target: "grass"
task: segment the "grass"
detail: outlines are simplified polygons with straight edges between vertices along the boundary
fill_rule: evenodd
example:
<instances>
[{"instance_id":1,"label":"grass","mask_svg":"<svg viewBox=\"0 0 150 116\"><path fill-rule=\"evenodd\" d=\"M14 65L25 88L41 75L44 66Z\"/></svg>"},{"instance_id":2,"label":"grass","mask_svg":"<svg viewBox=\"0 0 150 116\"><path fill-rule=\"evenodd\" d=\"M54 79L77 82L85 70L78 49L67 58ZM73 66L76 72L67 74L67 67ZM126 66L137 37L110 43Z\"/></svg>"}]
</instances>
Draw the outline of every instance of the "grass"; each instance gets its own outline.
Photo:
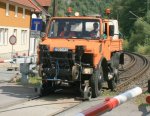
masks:
<instances>
[{"instance_id":1,"label":"grass","mask_svg":"<svg viewBox=\"0 0 150 116\"><path fill-rule=\"evenodd\" d=\"M106 90L103 92L102 92L101 96L106 97L113 97L117 95L118 95L118 93L114 91Z\"/></svg>"},{"instance_id":2,"label":"grass","mask_svg":"<svg viewBox=\"0 0 150 116\"><path fill-rule=\"evenodd\" d=\"M134 101L137 105L149 105L150 106L146 101L146 97L150 95L150 93L146 92L143 93L135 98Z\"/></svg>"},{"instance_id":3,"label":"grass","mask_svg":"<svg viewBox=\"0 0 150 116\"><path fill-rule=\"evenodd\" d=\"M29 85L37 86L41 84L41 77L34 76L36 77L29 77Z\"/></svg>"},{"instance_id":4,"label":"grass","mask_svg":"<svg viewBox=\"0 0 150 116\"><path fill-rule=\"evenodd\" d=\"M139 106L146 106L144 107L150 106L150 103L149 105L146 101L146 97L149 96L150 96L150 92L149 94L147 91L143 93L136 97L130 100L134 101L133 102ZM106 97L110 97L111 98L120 94L120 93L114 91L106 90L101 94L101 96Z\"/></svg>"}]
</instances>

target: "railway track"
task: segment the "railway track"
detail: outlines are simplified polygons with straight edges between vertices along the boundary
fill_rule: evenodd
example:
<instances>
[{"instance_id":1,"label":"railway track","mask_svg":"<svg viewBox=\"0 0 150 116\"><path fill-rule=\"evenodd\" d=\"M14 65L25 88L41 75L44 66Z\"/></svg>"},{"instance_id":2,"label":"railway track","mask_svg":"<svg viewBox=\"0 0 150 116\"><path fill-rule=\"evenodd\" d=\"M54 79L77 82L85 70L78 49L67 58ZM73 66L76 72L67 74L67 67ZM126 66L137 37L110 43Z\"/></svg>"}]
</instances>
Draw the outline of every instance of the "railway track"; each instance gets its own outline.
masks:
<instances>
[{"instance_id":1,"label":"railway track","mask_svg":"<svg viewBox=\"0 0 150 116\"><path fill-rule=\"evenodd\" d=\"M124 71L122 73L125 73L126 71L130 70L135 64L136 63L137 59L135 58L135 56L130 53L127 52L125 54L128 56L128 58L125 58L125 60L128 60L128 59L131 61L128 61L129 62L124 64L124 66L123 66L123 70L120 71ZM127 62L127 61L126 62Z\"/></svg>"},{"instance_id":2,"label":"railway track","mask_svg":"<svg viewBox=\"0 0 150 116\"><path fill-rule=\"evenodd\" d=\"M120 85L119 83L116 89L118 91L123 91L127 89L131 86L136 85L136 83L135 82L139 80L139 78L141 79L143 74L147 71L150 65L150 63L147 58L141 55L135 53L131 53L125 52L126 56L127 54L131 59L131 60L125 67L125 71L123 71L120 75ZM132 83L134 82L135 84Z\"/></svg>"}]
</instances>

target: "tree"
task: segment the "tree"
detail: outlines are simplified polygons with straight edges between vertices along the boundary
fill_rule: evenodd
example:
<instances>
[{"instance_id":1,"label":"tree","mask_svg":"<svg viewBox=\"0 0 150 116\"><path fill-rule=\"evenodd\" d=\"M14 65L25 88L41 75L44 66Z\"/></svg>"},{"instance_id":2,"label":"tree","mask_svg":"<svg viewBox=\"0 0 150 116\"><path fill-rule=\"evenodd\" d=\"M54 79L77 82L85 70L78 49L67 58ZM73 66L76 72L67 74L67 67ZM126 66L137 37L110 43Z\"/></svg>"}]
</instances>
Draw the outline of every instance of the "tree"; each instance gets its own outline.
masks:
<instances>
[{"instance_id":1,"label":"tree","mask_svg":"<svg viewBox=\"0 0 150 116\"><path fill-rule=\"evenodd\" d=\"M147 46L145 45L150 45L149 41L150 37L150 23L147 22L142 18L139 18L135 23L133 27L133 31L132 31L131 35L130 39L131 38L129 42L130 46L130 50L135 51L136 51L135 47L136 49L138 45ZM149 17L150 15L150 13L148 13L149 16L146 15L144 18L147 17Z\"/></svg>"},{"instance_id":2,"label":"tree","mask_svg":"<svg viewBox=\"0 0 150 116\"><path fill-rule=\"evenodd\" d=\"M55 0L56 14L56 16L64 16L66 13L68 5L68 2L65 0ZM54 0L53 0L51 6L49 8L49 12L51 15L52 17L53 15L53 10Z\"/></svg>"},{"instance_id":3,"label":"tree","mask_svg":"<svg viewBox=\"0 0 150 116\"><path fill-rule=\"evenodd\" d=\"M146 12L146 7L145 9L146 4L146 0L137 0L139 1L135 0L113 0L112 6L113 16L116 18L118 18L121 28L121 30L127 37L128 39L131 35L131 30L133 29L134 23L137 20L136 17L135 17L130 13L128 12L130 11L134 12L137 16L142 17L144 17Z\"/></svg>"},{"instance_id":4,"label":"tree","mask_svg":"<svg viewBox=\"0 0 150 116\"><path fill-rule=\"evenodd\" d=\"M147 6L147 0L113 0L112 4L111 5L113 13L112 15L119 20L119 24L120 24L121 29L127 40L128 38L129 44L129 50L134 51L141 51L147 53L147 51L150 51L150 47L147 47L147 44L145 44L150 38L150 11L148 12L147 13L147 8L144 6ZM130 11L132 12L129 12Z\"/></svg>"},{"instance_id":5,"label":"tree","mask_svg":"<svg viewBox=\"0 0 150 116\"><path fill-rule=\"evenodd\" d=\"M99 14L104 15L104 12L106 8L110 5L111 1L112 0L106 0L106 2L102 0L69 0L69 3L68 0L56 0L57 4L57 16L65 16L66 14L67 9L70 5L71 8L72 6L73 12L79 12L81 16L82 15L88 15ZM53 6L52 8L53 3L52 1L52 4L49 9L50 14L52 15L53 11Z\"/></svg>"}]
</instances>

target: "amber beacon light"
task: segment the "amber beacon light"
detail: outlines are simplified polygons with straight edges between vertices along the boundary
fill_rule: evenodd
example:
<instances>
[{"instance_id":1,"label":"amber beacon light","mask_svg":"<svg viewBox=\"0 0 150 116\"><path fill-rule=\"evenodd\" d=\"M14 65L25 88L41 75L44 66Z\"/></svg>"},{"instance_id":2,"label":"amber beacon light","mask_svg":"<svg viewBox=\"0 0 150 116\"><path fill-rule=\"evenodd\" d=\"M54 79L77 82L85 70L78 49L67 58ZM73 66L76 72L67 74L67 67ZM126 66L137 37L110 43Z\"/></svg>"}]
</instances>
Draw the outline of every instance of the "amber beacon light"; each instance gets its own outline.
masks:
<instances>
[{"instance_id":1,"label":"amber beacon light","mask_svg":"<svg viewBox=\"0 0 150 116\"><path fill-rule=\"evenodd\" d=\"M105 12L108 16L111 12L111 11L108 7Z\"/></svg>"}]
</instances>

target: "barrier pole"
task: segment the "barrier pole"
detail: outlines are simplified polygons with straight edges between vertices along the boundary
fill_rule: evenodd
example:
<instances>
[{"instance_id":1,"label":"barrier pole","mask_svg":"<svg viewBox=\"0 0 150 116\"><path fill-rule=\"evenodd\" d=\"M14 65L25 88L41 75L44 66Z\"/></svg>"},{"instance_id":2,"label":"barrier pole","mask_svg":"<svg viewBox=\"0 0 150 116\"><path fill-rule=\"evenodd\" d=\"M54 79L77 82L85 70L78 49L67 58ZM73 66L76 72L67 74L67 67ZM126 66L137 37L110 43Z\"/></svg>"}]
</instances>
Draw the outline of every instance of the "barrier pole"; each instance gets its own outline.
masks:
<instances>
[{"instance_id":1,"label":"barrier pole","mask_svg":"<svg viewBox=\"0 0 150 116\"><path fill-rule=\"evenodd\" d=\"M104 103L103 104L99 104L83 111L77 114L76 116L95 116L105 113L107 111L109 111L123 103L124 103L132 98L137 96L141 94L142 93L142 89L140 87L136 87L123 93L119 95L109 99L106 99Z\"/></svg>"},{"instance_id":2,"label":"barrier pole","mask_svg":"<svg viewBox=\"0 0 150 116\"><path fill-rule=\"evenodd\" d=\"M0 60L0 63L8 63L14 61L12 60Z\"/></svg>"}]
</instances>

